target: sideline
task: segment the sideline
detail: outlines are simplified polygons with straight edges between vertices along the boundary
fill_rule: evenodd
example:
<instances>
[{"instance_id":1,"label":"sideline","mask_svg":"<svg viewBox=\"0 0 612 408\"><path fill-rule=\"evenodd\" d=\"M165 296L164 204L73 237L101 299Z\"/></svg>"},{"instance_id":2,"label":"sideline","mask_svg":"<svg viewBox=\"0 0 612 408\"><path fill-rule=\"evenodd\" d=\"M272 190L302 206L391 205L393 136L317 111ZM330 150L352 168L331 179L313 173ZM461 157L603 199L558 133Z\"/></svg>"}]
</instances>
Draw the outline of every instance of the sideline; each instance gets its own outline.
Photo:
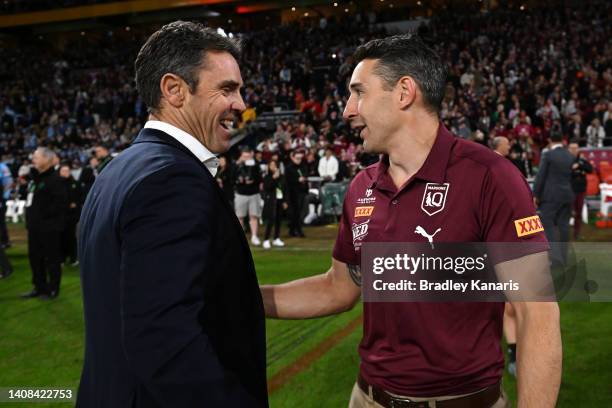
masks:
<instances>
[{"instance_id":1,"label":"sideline","mask_svg":"<svg viewBox=\"0 0 612 408\"><path fill-rule=\"evenodd\" d=\"M281 388L299 373L307 369L313 363L320 358L332 348L363 324L363 314L360 315L348 323L348 324L325 339L295 361L279 371L272 377L268 381L268 391L271 395L276 391Z\"/></svg>"}]
</instances>

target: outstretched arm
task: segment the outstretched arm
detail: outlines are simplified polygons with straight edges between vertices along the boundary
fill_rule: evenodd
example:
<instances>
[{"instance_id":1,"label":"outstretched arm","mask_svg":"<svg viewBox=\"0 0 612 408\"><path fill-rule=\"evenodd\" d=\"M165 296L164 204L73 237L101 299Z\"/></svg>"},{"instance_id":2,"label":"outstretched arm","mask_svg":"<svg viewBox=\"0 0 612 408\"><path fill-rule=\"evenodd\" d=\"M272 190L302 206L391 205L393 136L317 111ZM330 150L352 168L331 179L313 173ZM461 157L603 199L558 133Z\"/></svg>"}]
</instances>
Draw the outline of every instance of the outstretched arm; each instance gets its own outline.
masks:
<instances>
[{"instance_id":1,"label":"outstretched arm","mask_svg":"<svg viewBox=\"0 0 612 408\"><path fill-rule=\"evenodd\" d=\"M262 285L261 290L266 316L281 319L303 319L324 316L343 312L351 309L359 299L361 292L361 273L358 265L348 265L333 258L331 267L326 273L277 285Z\"/></svg>"}]
</instances>

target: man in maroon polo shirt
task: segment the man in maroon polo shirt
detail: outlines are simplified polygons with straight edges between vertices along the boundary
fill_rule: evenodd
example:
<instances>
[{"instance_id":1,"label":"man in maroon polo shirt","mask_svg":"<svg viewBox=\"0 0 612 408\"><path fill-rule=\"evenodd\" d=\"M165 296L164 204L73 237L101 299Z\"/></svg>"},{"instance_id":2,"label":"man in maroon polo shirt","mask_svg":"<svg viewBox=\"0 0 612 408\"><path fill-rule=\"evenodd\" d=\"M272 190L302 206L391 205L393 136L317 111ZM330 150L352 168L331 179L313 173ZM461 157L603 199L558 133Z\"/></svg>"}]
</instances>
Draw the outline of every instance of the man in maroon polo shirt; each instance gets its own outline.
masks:
<instances>
[{"instance_id":1,"label":"man in maroon polo shirt","mask_svg":"<svg viewBox=\"0 0 612 408\"><path fill-rule=\"evenodd\" d=\"M512 273L518 265L527 269L549 262L542 244L546 242L527 184L513 164L480 145L454 137L439 121L438 115L445 88L445 68L439 57L416 36L405 35L372 41L358 48L354 57L357 64L350 82L351 93L344 114L352 127L360 129L365 151L384 154L380 162L360 172L353 181L345 197L343 216L328 273L279 285L261 287L267 316L288 319L307 318L338 313L352 308L361 294L360 250L364 242L513 242L540 244L512 259L496 264L496 270ZM361 359L360 373L351 396L350 407L505 407L507 402L499 390L504 365L501 344L504 303L376 303L364 302L364 335L359 348ZM558 305L553 302L512 302L518 317L518 407L554 407L558 393L561 370L561 347Z\"/></svg>"}]
</instances>

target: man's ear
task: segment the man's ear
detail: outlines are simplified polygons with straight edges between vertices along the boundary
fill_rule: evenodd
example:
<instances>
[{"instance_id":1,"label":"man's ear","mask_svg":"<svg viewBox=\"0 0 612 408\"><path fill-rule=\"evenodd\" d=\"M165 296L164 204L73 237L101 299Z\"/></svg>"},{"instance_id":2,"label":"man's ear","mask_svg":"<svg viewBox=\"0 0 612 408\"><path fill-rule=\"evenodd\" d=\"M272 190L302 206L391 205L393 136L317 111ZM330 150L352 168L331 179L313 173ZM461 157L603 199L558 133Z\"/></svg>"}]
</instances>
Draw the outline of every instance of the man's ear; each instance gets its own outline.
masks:
<instances>
[{"instance_id":1,"label":"man's ear","mask_svg":"<svg viewBox=\"0 0 612 408\"><path fill-rule=\"evenodd\" d=\"M416 83L412 77L408 76L403 76L405 77L400 78L397 85L399 93L399 103L401 110L406 109L412 105L416 99L417 89L418 89Z\"/></svg>"},{"instance_id":2,"label":"man's ear","mask_svg":"<svg viewBox=\"0 0 612 408\"><path fill-rule=\"evenodd\" d=\"M162 96L167 102L170 105L176 108L181 108L185 100L186 93L189 93L188 86L183 79L176 75L171 73L165 73L160 80L160 88Z\"/></svg>"}]
</instances>

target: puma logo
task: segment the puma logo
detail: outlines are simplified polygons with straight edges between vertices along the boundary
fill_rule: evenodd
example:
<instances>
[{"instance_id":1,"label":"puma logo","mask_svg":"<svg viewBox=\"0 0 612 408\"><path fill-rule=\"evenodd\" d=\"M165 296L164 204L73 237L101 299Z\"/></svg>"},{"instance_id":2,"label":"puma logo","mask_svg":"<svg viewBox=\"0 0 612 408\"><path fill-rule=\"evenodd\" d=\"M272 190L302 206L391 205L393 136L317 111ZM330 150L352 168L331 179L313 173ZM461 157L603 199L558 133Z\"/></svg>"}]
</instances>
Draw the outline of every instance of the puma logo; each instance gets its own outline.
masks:
<instances>
[{"instance_id":1,"label":"puma logo","mask_svg":"<svg viewBox=\"0 0 612 408\"><path fill-rule=\"evenodd\" d=\"M430 244L432 249L434 249L433 240L434 236L439 232L441 231L441 228L438 228L434 233L430 235L425 231L423 227L419 226L417 226L414 232L426 238Z\"/></svg>"}]
</instances>

